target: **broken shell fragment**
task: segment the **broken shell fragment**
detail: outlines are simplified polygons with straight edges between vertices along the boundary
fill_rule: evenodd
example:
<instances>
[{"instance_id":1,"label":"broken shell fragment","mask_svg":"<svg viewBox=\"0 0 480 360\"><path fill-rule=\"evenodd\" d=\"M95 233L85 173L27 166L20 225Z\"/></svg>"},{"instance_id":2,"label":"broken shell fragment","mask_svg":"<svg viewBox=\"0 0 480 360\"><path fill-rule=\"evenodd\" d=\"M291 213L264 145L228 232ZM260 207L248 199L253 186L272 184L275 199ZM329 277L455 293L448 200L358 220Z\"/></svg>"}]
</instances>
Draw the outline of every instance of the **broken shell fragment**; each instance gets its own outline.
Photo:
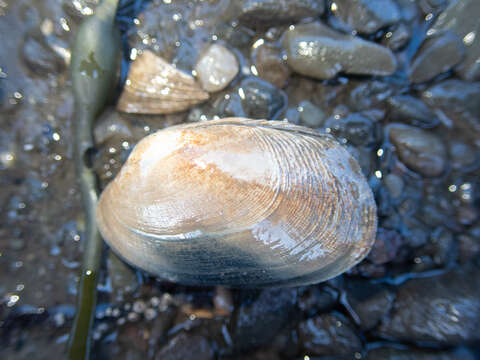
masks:
<instances>
[{"instance_id":1,"label":"broken shell fragment","mask_svg":"<svg viewBox=\"0 0 480 360\"><path fill-rule=\"evenodd\" d=\"M121 111L129 113L148 114L167 114L186 110L199 103L206 101L209 97L208 93L199 86L193 77L177 69L150 51L144 50L131 65L129 74L122 93L118 102L117 109Z\"/></svg>"}]
</instances>

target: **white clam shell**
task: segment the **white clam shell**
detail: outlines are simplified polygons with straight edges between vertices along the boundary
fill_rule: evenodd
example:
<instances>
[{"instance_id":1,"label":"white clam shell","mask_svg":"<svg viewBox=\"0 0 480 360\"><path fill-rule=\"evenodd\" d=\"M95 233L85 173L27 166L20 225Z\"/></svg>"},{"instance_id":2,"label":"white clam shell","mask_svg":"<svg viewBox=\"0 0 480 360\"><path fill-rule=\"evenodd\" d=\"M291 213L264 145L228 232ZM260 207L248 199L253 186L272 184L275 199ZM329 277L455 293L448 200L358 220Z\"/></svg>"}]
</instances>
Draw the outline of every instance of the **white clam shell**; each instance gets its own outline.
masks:
<instances>
[{"instance_id":1,"label":"white clam shell","mask_svg":"<svg viewBox=\"0 0 480 360\"><path fill-rule=\"evenodd\" d=\"M315 283L334 277L355 265L367 255L376 237L376 207L372 193L357 163L347 150L329 135L321 135L310 129L281 122L230 118L221 120L171 127L148 136L137 145L119 174L103 192L97 210L99 227L105 239L115 251L130 263L166 279L186 284L240 287L291 286Z\"/></svg>"}]
</instances>

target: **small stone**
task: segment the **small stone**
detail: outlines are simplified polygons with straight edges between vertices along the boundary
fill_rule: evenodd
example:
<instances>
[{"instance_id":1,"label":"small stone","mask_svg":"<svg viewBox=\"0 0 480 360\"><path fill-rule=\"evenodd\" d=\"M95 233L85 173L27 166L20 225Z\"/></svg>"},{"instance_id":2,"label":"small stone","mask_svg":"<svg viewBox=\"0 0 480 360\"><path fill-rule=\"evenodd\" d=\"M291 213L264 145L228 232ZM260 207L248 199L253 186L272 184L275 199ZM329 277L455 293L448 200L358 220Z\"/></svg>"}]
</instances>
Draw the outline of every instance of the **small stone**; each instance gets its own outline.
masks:
<instances>
[{"instance_id":1,"label":"small stone","mask_svg":"<svg viewBox=\"0 0 480 360\"><path fill-rule=\"evenodd\" d=\"M474 147L467 143L463 141L451 138L449 141L449 150L452 166L454 169L462 171L468 171L474 168L478 167L479 158L480 154Z\"/></svg>"},{"instance_id":2,"label":"small stone","mask_svg":"<svg viewBox=\"0 0 480 360\"><path fill-rule=\"evenodd\" d=\"M432 34L440 33L444 31L450 30L456 34L458 38L462 40L466 51L465 58L456 70L463 79L472 81L480 79L480 61L477 60L480 58L480 23L478 19L480 12L480 2L477 0L456 0L450 2L450 5L440 14L435 22L428 32Z\"/></svg>"},{"instance_id":3,"label":"small stone","mask_svg":"<svg viewBox=\"0 0 480 360\"><path fill-rule=\"evenodd\" d=\"M421 278L407 281L399 287L391 316L385 318L379 329L377 335L402 341L426 342L439 344L450 345L480 342L480 336L480 285L480 270L470 267L463 267L444 274L427 278Z\"/></svg>"},{"instance_id":4,"label":"small stone","mask_svg":"<svg viewBox=\"0 0 480 360\"><path fill-rule=\"evenodd\" d=\"M403 244L403 240L401 236L397 231L380 228L377 231L376 240L372 249L367 258L373 263L379 265L390 262L395 259L398 251Z\"/></svg>"},{"instance_id":5,"label":"small stone","mask_svg":"<svg viewBox=\"0 0 480 360\"><path fill-rule=\"evenodd\" d=\"M387 188L389 192L391 197L395 199L399 198L403 194L404 186L404 182L400 176L393 174L389 174L385 176L384 181L385 185Z\"/></svg>"},{"instance_id":6,"label":"small stone","mask_svg":"<svg viewBox=\"0 0 480 360\"><path fill-rule=\"evenodd\" d=\"M352 29L364 34L372 34L382 28L396 23L400 20L401 16L400 10L393 0L378 0L374 1L368 0L335 0L335 6L331 6L332 13L339 18L340 18L343 23Z\"/></svg>"},{"instance_id":7,"label":"small stone","mask_svg":"<svg viewBox=\"0 0 480 360\"><path fill-rule=\"evenodd\" d=\"M353 113L346 116L338 118L334 116L326 120L325 127L329 130L331 134L338 138L347 140L350 143L356 146L369 146L376 142L377 136L375 123L369 118L359 113Z\"/></svg>"},{"instance_id":8,"label":"small stone","mask_svg":"<svg viewBox=\"0 0 480 360\"><path fill-rule=\"evenodd\" d=\"M317 17L323 13L325 8L324 0L237 0L231 2L233 14L239 16L240 22L254 28L265 28L280 24L291 24L305 18L313 18Z\"/></svg>"},{"instance_id":9,"label":"small stone","mask_svg":"<svg viewBox=\"0 0 480 360\"><path fill-rule=\"evenodd\" d=\"M436 126L440 123L436 116L421 100L409 95L398 95L387 98L387 103L389 106L389 116L392 120L406 123L423 128L431 128Z\"/></svg>"},{"instance_id":10,"label":"small stone","mask_svg":"<svg viewBox=\"0 0 480 360\"><path fill-rule=\"evenodd\" d=\"M287 30L284 38L283 45L287 53L287 64L295 71L304 75L320 79L329 79L335 77L340 71L349 74L390 76L396 69L396 62L395 58L390 50L375 43L335 31L320 23L315 23L296 25Z\"/></svg>"},{"instance_id":11,"label":"small stone","mask_svg":"<svg viewBox=\"0 0 480 360\"><path fill-rule=\"evenodd\" d=\"M253 302L244 304L239 307L238 312L234 326L233 334L235 341L235 347L241 350L247 350L262 345L270 343L277 333L281 331L291 319L294 314L297 297L297 293L295 289L269 289L263 290L257 298Z\"/></svg>"},{"instance_id":12,"label":"small stone","mask_svg":"<svg viewBox=\"0 0 480 360\"><path fill-rule=\"evenodd\" d=\"M336 356L353 358L354 354L362 350L362 344L354 329L347 319L339 314L331 313L318 316L307 320L300 323L298 328L299 336L299 340L305 352L310 355L319 356Z\"/></svg>"},{"instance_id":13,"label":"small stone","mask_svg":"<svg viewBox=\"0 0 480 360\"><path fill-rule=\"evenodd\" d=\"M226 114L234 116L240 116L255 119L277 119L280 113L285 107L287 102L287 98L284 92L271 84L257 77L250 76L245 78L236 89L234 93L231 95L226 108Z\"/></svg>"},{"instance_id":14,"label":"small stone","mask_svg":"<svg viewBox=\"0 0 480 360\"><path fill-rule=\"evenodd\" d=\"M200 57L195 67L196 72L203 89L209 92L217 92L227 87L237 74L239 70L239 64L234 54L226 48L217 44L212 44Z\"/></svg>"},{"instance_id":15,"label":"small stone","mask_svg":"<svg viewBox=\"0 0 480 360\"><path fill-rule=\"evenodd\" d=\"M400 23L397 28L391 31L386 32L382 39L382 43L387 47L393 51L396 51L401 49L410 41L411 37L411 31L409 27L402 23Z\"/></svg>"},{"instance_id":16,"label":"small stone","mask_svg":"<svg viewBox=\"0 0 480 360\"><path fill-rule=\"evenodd\" d=\"M322 127L325 121L326 117L324 112L319 108L310 102L308 101L303 101L299 103L298 107L301 123L306 126L313 128L318 128Z\"/></svg>"},{"instance_id":17,"label":"small stone","mask_svg":"<svg viewBox=\"0 0 480 360\"><path fill-rule=\"evenodd\" d=\"M346 283L345 299L346 305L363 330L369 330L377 326L384 317L391 311L395 297L394 294L383 285L369 283L359 280L353 280Z\"/></svg>"},{"instance_id":18,"label":"small stone","mask_svg":"<svg viewBox=\"0 0 480 360\"><path fill-rule=\"evenodd\" d=\"M22 48L22 58L24 62L28 67L30 71L40 76L45 76L49 73L53 74L57 74L65 69L65 64L62 58L56 54L39 31L36 32L28 33L25 38Z\"/></svg>"},{"instance_id":19,"label":"small stone","mask_svg":"<svg viewBox=\"0 0 480 360\"><path fill-rule=\"evenodd\" d=\"M447 153L444 143L435 135L411 126L400 124L391 124L388 130L390 139L395 146L396 152L402 162L413 171L417 172L426 177L434 177L442 174L446 166L446 161Z\"/></svg>"},{"instance_id":20,"label":"small stone","mask_svg":"<svg viewBox=\"0 0 480 360\"><path fill-rule=\"evenodd\" d=\"M445 351L426 350L414 348L402 348L382 346L383 347L376 347L369 350L367 358L369 360L383 360L387 359L394 360L475 360L475 355L469 350L465 348L460 348L455 350Z\"/></svg>"},{"instance_id":21,"label":"small stone","mask_svg":"<svg viewBox=\"0 0 480 360\"><path fill-rule=\"evenodd\" d=\"M212 347L208 341L203 337L196 335L187 334L182 332L169 341L167 345L162 348L155 356L155 360L183 360L187 359L204 360L214 360L214 352Z\"/></svg>"},{"instance_id":22,"label":"small stone","mask_svg":"<svg viewBox=\"0 0 480 360\"><path fill-rule=\"evenodd\" d=\"M450 32L447 32L440 35L428 37L421 45L412 61L408 75L410 80L414 83L421 83L432 79L438 75L449 70L459 63L462 59L464 54L464 49L462 44L457 36Z\"/></svg>"},{"instance_id":23,"label":"small stone","mask_svg":"<svg viewBox=\"0 0 480 360\"><path fill-rule=\"evenodd\" d=\"M285 87L291 72L281 54L281 49L274 46L266 44L258 47L254 54L255 67L258 73L258 76L267 81L280 88Z\"/></svg>"}]
</instances>

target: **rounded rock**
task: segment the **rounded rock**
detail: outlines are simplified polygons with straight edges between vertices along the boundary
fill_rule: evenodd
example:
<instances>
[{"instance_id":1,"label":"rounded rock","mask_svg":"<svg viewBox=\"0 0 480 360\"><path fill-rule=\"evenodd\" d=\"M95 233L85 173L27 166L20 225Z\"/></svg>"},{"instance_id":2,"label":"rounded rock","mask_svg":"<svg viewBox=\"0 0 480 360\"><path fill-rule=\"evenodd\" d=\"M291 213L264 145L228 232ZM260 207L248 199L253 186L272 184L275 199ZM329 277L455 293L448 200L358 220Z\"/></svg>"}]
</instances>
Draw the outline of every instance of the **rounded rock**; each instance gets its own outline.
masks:
<instances>
[{"instance_id":1,"label":"rounded rock","mask_svg":"<svg viewBox=\"0 0 480 360\"><path fill-rule=\"evenodd\" d=\"M235 77L239 70L239 64L234 54L226 48L217 44L212 44L200 57L195 67L196 72L203 89L209 92L216 92L226 88Z\"/></svg>"}]
</instances>

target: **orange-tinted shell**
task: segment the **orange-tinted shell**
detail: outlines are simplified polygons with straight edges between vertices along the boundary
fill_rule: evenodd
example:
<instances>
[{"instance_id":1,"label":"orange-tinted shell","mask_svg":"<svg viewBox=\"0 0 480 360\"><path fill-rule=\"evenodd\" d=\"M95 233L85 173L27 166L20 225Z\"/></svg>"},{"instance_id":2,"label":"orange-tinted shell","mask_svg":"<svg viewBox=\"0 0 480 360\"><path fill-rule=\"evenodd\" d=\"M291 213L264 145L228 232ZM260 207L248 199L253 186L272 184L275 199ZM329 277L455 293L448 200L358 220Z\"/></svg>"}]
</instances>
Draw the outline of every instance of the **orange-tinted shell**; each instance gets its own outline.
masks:
<instances>
[{"instance_id":1,"label":"orange-tinted shell","mask_svg":"<svg viewBox=\"0 0 480 360\"><path fill-rule=\"evenodd\" d=\"M321 135L307 128L276 121L228 118L221 120L171 127L153 134L139 142L118 175L103 192L97 210L99 227L104 238L114 250L130 263L159 276L179 283L199 285L224 285L235 287L293 286L315 283L334 277L352 267L365 257L375 240L376 226L376 207L372 193L357 163L342 145L328 135Z\"/></svg>"}]
</instances>

